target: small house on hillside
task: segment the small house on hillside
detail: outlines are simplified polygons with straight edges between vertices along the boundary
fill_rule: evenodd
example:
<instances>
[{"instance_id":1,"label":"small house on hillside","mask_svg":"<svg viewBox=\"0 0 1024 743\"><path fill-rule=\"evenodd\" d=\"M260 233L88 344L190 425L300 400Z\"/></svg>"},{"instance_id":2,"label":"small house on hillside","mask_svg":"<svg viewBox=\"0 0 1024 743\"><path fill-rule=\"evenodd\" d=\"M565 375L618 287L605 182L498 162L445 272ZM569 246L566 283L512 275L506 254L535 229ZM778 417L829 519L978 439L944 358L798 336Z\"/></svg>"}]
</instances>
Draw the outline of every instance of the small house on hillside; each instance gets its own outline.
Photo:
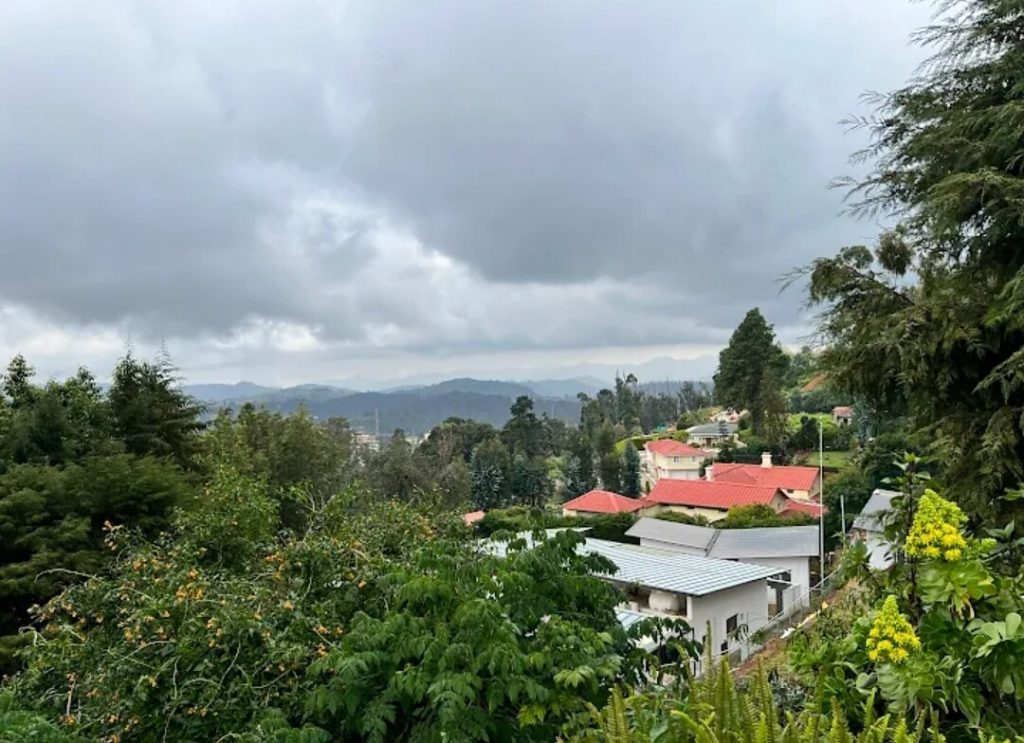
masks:
<instances>
[{"instance_id":1,"label":"small house on hillside","mask_svg":"<svg viewBox=\"0 0 1024 743\"><path fill-rule=\"evenodd\" d=\"M652 485L662 479L683 480L695 480L700 478L700 468L707 455L704 451L671 439L662 439L648 442L644 446L645 454L642 463L642 476L647 485Z\"/></svg>"},{"instance_id":2,"label":"small house on hillside","mask_svg":"<svg viewBox=\"0 0 1024 743\"><path fill-rule=\"evenodd\" d=\"M876 489L871 496L853 523L850 534L851 539L865 542L867 548L870 567L874 569L886 569L892 565L891 545L886 539L884 533L883 516L892 509L892 498L901 494L899 492Z\"/></svg>"},{"instance_id":3,"label":"small house on hillside","mask_svg":"<svg viewBox=\"0 0 1024 743\"><path fill-rule=\"evenodd\" d=\"M627 497L610 491L595 489L563 504L563 516L579 516L602 515L622 513L633 513L641 510L647 505L644 500Z\"/></svg>"},{"instance_id":4,"label":"small house on hillside","mask_svg":"<svg viewBox=\"0 0 1024 743\"><path fill-rule=\"evenodd\" d=\"M638 538L641 546L682 552L688 554L776 567L780 571L768 581L768 599L772 614L806 604L811 586L811 560L820 554L819 529L817 525L785 527L738 529L718 529L678 523L646 517L641 519L626 532L627 536Z\"/></svg>"},{"instance_id":5,"label":"small house on hillside","mask_svg":"<svg viewBox=\"0 0 1024 743\"><path fill-rule=\"evenodd\" d=\"M721 421L696 425L686 429L688 437L688 442L692 445L707 448L716 448L727 442L737 442L738 423Z\"/></svg>"},{"instance_id":6,"label":"small house on hillside","mask_svg":"<svg viewBox=\"0 0 1024 743\"><path fill-rule=\"evenodd\" d=\"M708 481L763 486L780 488L787 496L800 501L818 500L821 492L821 480L818 468L803 466L785 466L773 464L771 452L763 452L761 464L722 463L718 462L706 467L705 476Z\"/></svg>"},{"instance_id":7,"label":"small house on hillside","mask_svg":"<svg viewBox=\"0 0 1024 743\"><path fill-rule=\"evenodd\" d=\"M838 406L832 409L832 415L834 423L841 426L851 424L853 417L853 406Z\"/></svg>"}]
</instances>

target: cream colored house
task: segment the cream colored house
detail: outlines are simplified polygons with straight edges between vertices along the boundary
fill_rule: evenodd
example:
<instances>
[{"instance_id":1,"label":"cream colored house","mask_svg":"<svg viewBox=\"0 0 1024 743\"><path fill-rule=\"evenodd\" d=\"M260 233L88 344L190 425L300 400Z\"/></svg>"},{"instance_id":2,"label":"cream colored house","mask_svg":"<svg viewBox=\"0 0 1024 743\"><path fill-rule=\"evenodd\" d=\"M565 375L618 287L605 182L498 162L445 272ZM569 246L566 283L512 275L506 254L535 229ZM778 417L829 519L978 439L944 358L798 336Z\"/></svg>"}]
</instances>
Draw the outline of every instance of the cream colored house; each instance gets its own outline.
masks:
<instances>
[{"instance_id":1,"label":"cream colored house","mask_svg":"<svg viewBox=\"0 0 1024 743\"><path fill-rule=\"evenodd\" d=\"M662 479L677 480L699 480L701 466L708 455L703 450L669 439L646 442L642 471L642 475L646 484L652 486Z\"/></svg>"}]
</instances>

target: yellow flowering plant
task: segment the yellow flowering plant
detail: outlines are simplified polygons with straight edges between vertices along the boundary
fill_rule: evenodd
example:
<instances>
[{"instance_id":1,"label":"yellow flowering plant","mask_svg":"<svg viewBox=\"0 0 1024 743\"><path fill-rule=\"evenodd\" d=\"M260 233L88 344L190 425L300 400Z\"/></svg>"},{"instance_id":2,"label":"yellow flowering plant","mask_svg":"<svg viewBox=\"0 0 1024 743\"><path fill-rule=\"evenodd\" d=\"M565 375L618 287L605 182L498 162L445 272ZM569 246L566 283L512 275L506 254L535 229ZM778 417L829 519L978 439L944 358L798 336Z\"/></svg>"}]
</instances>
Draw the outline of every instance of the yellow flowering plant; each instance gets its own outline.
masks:
<instances>
[{"instance_id":1,"label":"yellow flowering plant","mask_svg":"<svg viewBox=\"0 0 1024 743\"><path fill-rule=\"evenodd\" d=\"M943 498L933 490L927 488L921 496L905 545L906 554L912 558L936 560L950 562L959 561L968 543L960 530L967 519L959 507L954 503Z\"/></svg>"},{"instance_id":2,"label":"yellow flowering plant","mask_svg":"<svg viewBox=\"0 0 1024 743\"><path fill-rule=\"evenodd\" d=\"M899 610L895 596L890 595L885 600L882 607L876 615L869 631L866 643L868 657L873 662L899 664L907 660L912 652L920 649L921 644L910 622Z\"/></svg>"}]
</instances>

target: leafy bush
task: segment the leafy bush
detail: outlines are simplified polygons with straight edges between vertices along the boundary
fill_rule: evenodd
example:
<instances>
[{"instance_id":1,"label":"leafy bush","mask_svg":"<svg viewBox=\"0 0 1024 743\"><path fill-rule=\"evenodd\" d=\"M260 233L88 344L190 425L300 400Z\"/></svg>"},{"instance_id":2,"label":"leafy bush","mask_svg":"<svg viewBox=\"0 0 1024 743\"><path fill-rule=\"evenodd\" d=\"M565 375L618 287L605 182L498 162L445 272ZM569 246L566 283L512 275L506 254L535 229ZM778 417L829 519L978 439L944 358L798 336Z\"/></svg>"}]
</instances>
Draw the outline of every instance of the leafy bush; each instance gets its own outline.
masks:
<instances>
[{"instance_id":1,"label":"leafy bush","mask_svg":"<svg viewBox=\"0 0 1024 743\"><path fill-rule=\"evenodd\" d=\"M789 514L784 516L777 513L769 506L753 504L755 505L737 506L730 509L725 517L713 523L716 528L731 529L738 529L764 527L797 526L817 523L817 519L808 514L801 513Z\"/></svg>"},{"instance_id":2,"label":"leafy bush","mask_svg":"<svg viewBox=\"0 0 1024 743\"><path fill-rule=\"evenodd\" d=\"M453 514L432 516L411 506L350 490L310 514L305 533L276 532L276 502L263 484L220 467L197 510L178 517L171 533L151 542L122 528L109 528L107 542L114 559L109 575L98 575L68 589L37 612L41 627L25 650L26 670L11 682L10 716L0 709L0 725L10 730L62 730L96 740L391 740L552 740L568 717L585 711L585 703L603 704L613 683L637 683L639 670L654 660L634 647L614 615L621 594L594 573L612 569L604 559L576 554L581 536L569 530L529 551L513 544L506 559L480 553L471 531Z\"/></svg>"},{"instance_id":3,"label":"leafy bush","mask_svg":"<svg viewBox=\"0 0 1024 743\"><path fill-rule=\"evenodd\" d=\"M884 520L886 539L896 546L893 567L880 573L869 570L866 551L861 545L847 550L845 570L857 579L842 608L825 607L810 627L800 630L790 641L789 654L793 667L808 684L820 683L824 694L852 715L872 697L894 714L938 718L944 730L981 729L998 736L1016 735L1024 728L1024 671L1019 661L1024 655L1024 579L1020 572L1022 542L1014 536L1015 525L989 530L984 538L963 532L965 518L957 507L930 488L927 476L912 472L918 461L912 457L900 467L904 494L893 499L893 510Z\"/></svg>"},{"instance_id":4,"label":"leafy bush","mask_svg":"<svg viewBox=\"0 0 1024 743\"><path fill-rule=\"evenodd\" d=\"M681 512L664 511L656 514L655 518L662 520L678 523L702 526L709 526L708 520L702 516L695 516Z\"/></svg>"}]
</instances>

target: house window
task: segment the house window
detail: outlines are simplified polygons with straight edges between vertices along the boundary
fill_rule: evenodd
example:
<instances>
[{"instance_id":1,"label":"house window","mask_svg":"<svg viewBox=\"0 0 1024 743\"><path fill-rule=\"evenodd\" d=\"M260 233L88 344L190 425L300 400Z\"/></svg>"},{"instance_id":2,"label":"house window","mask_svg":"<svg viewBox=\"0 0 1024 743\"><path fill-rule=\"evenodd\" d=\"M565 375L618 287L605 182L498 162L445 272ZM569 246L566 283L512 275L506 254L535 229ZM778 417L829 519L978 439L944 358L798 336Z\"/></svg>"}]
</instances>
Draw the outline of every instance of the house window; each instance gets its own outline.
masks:
<instances>
[{"instance_id":1,"label":"house window","mask_svg":"<svg viewBox=\"0 0 1024 743\"><path fill-rule=\"evenodd\" d=\"M736 632L738 628L738 616L739 615L735 614L726 619L726 632L727 636L733 636Z\"/></svg>"},{"instance_id":2,"label":"house window","mask_svg":"<svg viewBox=\"0 0 1024 743\"><path fill-rule=\"evenodd\" d=\"M673 463L679 463L680 461L680 457L673 457L672 459Z\"/></svg>"}]
</instances>

